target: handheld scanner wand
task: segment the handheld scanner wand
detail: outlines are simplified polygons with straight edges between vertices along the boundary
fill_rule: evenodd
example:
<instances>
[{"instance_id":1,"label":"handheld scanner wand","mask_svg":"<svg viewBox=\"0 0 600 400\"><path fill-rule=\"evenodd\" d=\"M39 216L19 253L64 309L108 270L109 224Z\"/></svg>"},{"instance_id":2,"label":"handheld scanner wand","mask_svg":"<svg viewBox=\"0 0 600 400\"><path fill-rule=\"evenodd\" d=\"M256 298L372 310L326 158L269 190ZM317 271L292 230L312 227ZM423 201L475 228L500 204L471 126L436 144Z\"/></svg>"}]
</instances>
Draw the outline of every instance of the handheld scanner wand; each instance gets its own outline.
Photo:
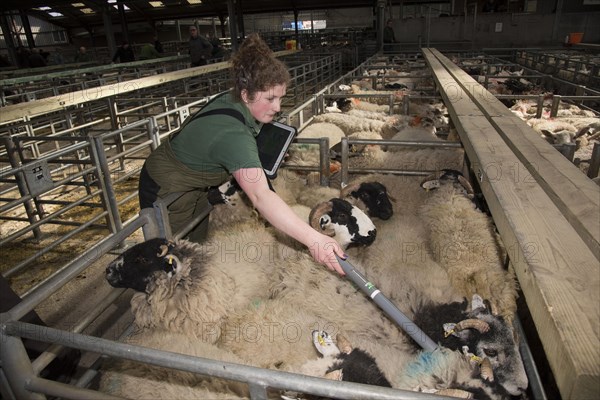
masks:
<instances>
[{"instance_id":1,"label":"handheld scanner wand","mask_svg":"<svg viewBox=\"0 0 600 400\"><path fill-rule=\"evenodd\" d=\"M405 315L387 298L381 292L375 285L370 282L349 262L340 258L336 255L338 261L343 270L350 279L364 292L402 329L416 342L426 351L433 351L439 346Z\"/></svg>"}]
</instances>

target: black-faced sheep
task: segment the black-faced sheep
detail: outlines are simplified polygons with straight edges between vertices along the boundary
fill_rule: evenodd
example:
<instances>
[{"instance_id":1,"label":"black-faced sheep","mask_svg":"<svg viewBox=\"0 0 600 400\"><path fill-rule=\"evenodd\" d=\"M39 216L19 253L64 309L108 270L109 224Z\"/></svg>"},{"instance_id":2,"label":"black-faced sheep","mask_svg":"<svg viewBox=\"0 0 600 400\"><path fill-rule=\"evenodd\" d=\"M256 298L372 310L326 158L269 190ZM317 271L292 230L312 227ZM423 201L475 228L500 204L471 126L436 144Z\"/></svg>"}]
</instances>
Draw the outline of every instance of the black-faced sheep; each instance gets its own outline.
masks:
<instances>
[{"instance_id":1,"label":"black-faced sheep","mask_svg":"<svg viewBox=\"0 0 600 400\"><path fill-rule=\"evenodd\" d=\"M202 244L197 244L184 240L169 242L163 239L154 239L138 244L127 250L106 268L106 277L111 286L133 288L139 292L132 299L132 309L138 326L161 326L165 329L182 330L201 337L207 324L220 322L228 312L251 303L253 299L262 297L267 290L270 277L285 257L287 247L278 242L274 229L265 226L262 220L250 219L242 222L231 223L228 228L211 232L210 240ZM311 212L308 218L312 226L327 235L334 236L342 246L371 244L376 238L375 226L361 210L340 199L335 198L317 205Z\"/></svg>"},{"instance_id":2,"label":"black-faced sheep","mask_svg":"<svg viewBox=\"0 0 600 400\"><path fill-rule=\"evenodd\" d=\"M312 332L313 344L318 351L323 357L319 363L323 366L324 371L321 375L329 379L346 381L386 387L391 387L390 383L377 364L375 359L367 352L358 348L354 348L345 336L338 333L335 344L331 335L327 332L323 330L316 330ZM310 371L313 375L317 369L313 364ZM306 363L302 368L307 368Z\"/></svg>"},{"instance_id":3,"label":"black-faced sheep","mask_svg":"<svg viewBox=\"0 0 600 400\"><path fill-rule=\"evenodd\" d=\"M493 315L480 296L474 295L470 305L466 300L460 303L440 304L426 304L415 314L414 323L430 335L432 339L447 348L464 352L472 362L482 365L485 359L490 370L484 373L484 378L498 383L511 395L521 395L525 392L528 382L517 344L514 339L514 330L502 317ZM446 321L443 325L441 320Z\"/></svg>"}]
</instances>

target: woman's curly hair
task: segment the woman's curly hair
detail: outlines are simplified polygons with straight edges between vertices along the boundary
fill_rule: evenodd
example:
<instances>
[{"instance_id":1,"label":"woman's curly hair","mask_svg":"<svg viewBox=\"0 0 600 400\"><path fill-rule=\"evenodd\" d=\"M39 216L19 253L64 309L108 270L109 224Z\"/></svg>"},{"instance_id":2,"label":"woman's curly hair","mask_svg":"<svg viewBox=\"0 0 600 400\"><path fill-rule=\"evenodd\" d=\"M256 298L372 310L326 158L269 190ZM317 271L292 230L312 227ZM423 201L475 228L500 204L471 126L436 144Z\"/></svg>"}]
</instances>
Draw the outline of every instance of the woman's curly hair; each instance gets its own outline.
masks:
<instances>
[{"instance_id":1,"label":"woman's curly hair","mask_svg":"<svg viewBox=\"0 0 600 400\"><path fill-rule=\"evenodd\" d=\"M285 64L276 58L270 48L260 37L256 32L248 36L243 42L238 50L232 57L230 61L232 66L231 71L233 83L233 96L240 102L242 90L247 90L249 99L254 99L255 94L260 91L266 91L267 89L276 85L287 85L290 79L290 75Z\"/></svg>"}]
</instances>

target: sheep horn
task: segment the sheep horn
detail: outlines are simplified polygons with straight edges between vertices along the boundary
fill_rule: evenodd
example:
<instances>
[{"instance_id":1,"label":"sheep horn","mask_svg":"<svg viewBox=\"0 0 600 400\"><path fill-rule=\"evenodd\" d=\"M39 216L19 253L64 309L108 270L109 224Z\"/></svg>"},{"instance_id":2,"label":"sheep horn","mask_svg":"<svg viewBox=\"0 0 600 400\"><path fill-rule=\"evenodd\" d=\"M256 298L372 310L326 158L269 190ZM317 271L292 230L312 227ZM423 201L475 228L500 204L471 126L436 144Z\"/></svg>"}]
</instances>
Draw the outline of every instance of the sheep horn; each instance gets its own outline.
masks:
<instances>
[{"instance_id":1,"label":"sheep horn","mask_svg":"<svg viewBox=\"0 0 600 400\"><path fill-rule=\"evenodd\" d=\"M340 192L340 193L339 197L343 199L350 196L351 192L356 190L360 187L360 183L355 183L345 186Z\"/></svg>"},{"instance_id":2,"label":"sheep horn","mask_svg":"<svg viewBox=\"0 0 600 400\"><path fill-rule=\"evenodd\" d=\"M329 201L320 203L312 209L309 215L310 226L326 235L331 236L335 236L335 231L332 229L323 230L320 225L319 221L321 217L325 214L333 210L333 204Z\"/></svg>"},{"instance_id":3,"label":"sheep horn","mask_svg":"<svg viewBox=\"0 0 600 400\"><path fill-rule=\"evenodd\" d=\"M158 258L159 257L163 257L167 254L169 250L169 246L166 244L162 245L161 245L159 249L160 249L159 253L157 253Z\"/></svg>"},{"instance_id":4,"label":"sheep horn","mask_svg":"<svg viewBox=\"0 0 600 400\"><path fill-rule=\"evenodd\" d=\"M493 369L490 361L488 357L484 358L480 365L480 373L482 378L490 382L494 382L494 378Z\"/></svg>"},{"instance_id":5,"label":"sheep horn","mask_svg":"<svg viewBox=\"0 0 600 400\"><path fill-rule=\"evenodd\" d=\"M474 192L473 188L467 179L463 176L459 176L458 178L458 182L464 187L467 192L467 194L472 195L474 194Z\"/></svg>"},{"instance_id":6,"label":"sheep horn","mask_svg":"<svg viewBox=\"0 0 600 400\"><path fill-rule=\"evenodd\" d=\"M454 328L455 331L461 331L465 329L472 328L476 329L481 333L487 332L490 328L488 324L484 321L477 319L465 319L456 324Z\"/></svg>"},{"instance_id":7,"label":"sheep horn","mask_svg":"<svg viewBox=\"0 0 600 400\"><path fill-rule=\"evenodd\" d=\"M426 190L430 190L432 188L430 187L426 187L426 185L428 182L437 181L439 185L439 174L437 174L435 173L428 176L420 182L420 186L424 189Z\"/></svg>"},{"instance_id":8,"label":"sheep horn","mask_svg":"<svg viewBox=\"0 0 600 400\"><path fill-rule=\"evenodd\" d=\"M332 380L341 381L343 377L343 374L341 369L337 369L339 370L334 370L329 372L324 375L324 378Z\"/></svg>"},{"instance_id":9,"label":"sheep horn","mask_svg":"<svg viewBox=\"0 0 600 400\"><path fill-rule=\"evenodd\" d=\"M467 391L460 389L453 389L450 388L446 389L442 389L435 392L436 395L452 397L467 399L471 399L473 398L473 394Z\"/></svg>"},{"instance_id":10,"label":"sheep horn","mask_svg":"<svg viewBox=\"0 0 600 400\"><path fill-rule=\"evenodd\" d=\"M346 354L350 354L352 352L353 348L350 342L346 337L341 334L338 334L336 338L337 340L337 345L341 352Z\"/></svg>"}]
</instances>

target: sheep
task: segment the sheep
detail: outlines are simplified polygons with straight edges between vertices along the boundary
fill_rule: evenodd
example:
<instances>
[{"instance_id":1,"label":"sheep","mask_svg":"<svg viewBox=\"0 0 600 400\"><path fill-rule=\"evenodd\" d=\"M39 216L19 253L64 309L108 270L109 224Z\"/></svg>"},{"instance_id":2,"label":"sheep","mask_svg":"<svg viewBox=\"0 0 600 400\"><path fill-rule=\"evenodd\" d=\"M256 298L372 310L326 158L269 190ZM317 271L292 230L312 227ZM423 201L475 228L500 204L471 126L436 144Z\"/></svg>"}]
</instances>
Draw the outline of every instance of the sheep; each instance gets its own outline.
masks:
<instances>
[{"instance_id":1,"label":"sheep","mask_svg":"<svg viewBox=\"0 0 600 400\"><path fill-rule=\"evenodd\" d=\"M336 125L341 128L345 135L348 135L358 131L369 130L380 132L384 138L388 138L397 133L397 128L394 127L393 123L370 119L356 117L348 115L333 113L323 114L315 116L314 121L319 122L328 122Z\"/></svg>"},{"instance_id":2,"label":"sheep","mask_svg":"<svg viewBox=\"0 0 600 400\"><path fill-rule=\"evenodd\" d=\"M246 306L263 295L268 286L269 278L278 264L278 256L273 235L258 222L246 222L236 231L236 224L231 225L231 231L216 235L214 240L201 245L186 240L168 241L160 238L152 239L135 245L109 264L106 270L106 280L114 287L132 288L137 291L130 300L135 325L141 329L152 329L185 332L191 337L214 341L218 338L206 338L208 327L222 322L232 310Z\"/></svg>"},{"instance_id":3,"label":"sheep","mask_svg":"<svg viewBox=\"0 0 600 400\"><path fill-rule=\"evenodd\" d=\"M186 372L139 363L123 359L112 359L103 363L99 385L100 391L108 394L135 399L214 399L249 398L249 392L246 384L212 377L201 376L190 372ZM239 364L250 365L250 363L230 352L215 345L182 333L146 329L137 331L126 337L125 342L127 343L180 354Z\"/></svg>"},{"instance_id":4,"label":"sheep","mask_svg":"<svg viewBox=\"0 0 600 400\"><path fill-rule=\"evenodd\" d=\"M473 356L468 356L460 352L441 347L429 352L422 351L395 370L393 375L400 376L400 388L415 391L433 393L439 395L463 398L472 398L474 393L478 398L506 398L503 388L494 383L493 374L489 360L484 363L474 365L472 361ZM301 372L307 375L324 377L329 379L376 385L386 387L392 386L374 357L365 350L353 346L347 338L341 334L337 333L336 344L328 332L315 330L312 335L314 345L323 357L316 360L310 360L301 367Z\"/></svg>"},{"instance_id":5,"label":"sheep","mask_svg":"<svg viewBox=\"0 0 600 400\"><path fill-rule=\"evenodd\" d=\"M514 271L505 270L502 259L504 253L489 217L476 208L473 202L472 188L462 189L457 180L447 179L443 180L440 188L432 192L430 197L420 209L419 213L426 223L429 234L429 241L434 259L447 269L452 285L465 297L478 293L491 301L494 312L512 321L516 308L516 300L517 286Z\"/></svg>"},{"instance_id":6,"label":"sheep","mask_svg":"<svg viewBox=\"0 0 600 400\"><path fill-rule=\"evenodd\" d=\"M392 151L387 151L380 146L372 145L365 148L365 150L356 156L349 159L349 165L351 168L382 169L396 169L426 171L434 171L446 168L451 169L461 169L464 161L464 150L459 148L437 148L417 147L394 146L399 148ZM389 149L393 146L386 146Z\"/></svg>"},{"instance_id":7,"label":"sheep","mask_svg":"<svg viewBox=\"0 0 600 400\"><path fill-rule=\"evenodd\" d=\"M523 394L527 386L527 380L519 352L518 346L515 342L513 328L500 316L494 315L479 295L474 295L469 307L466 301L459 304L436 305L432 304L424 305L414 319L414 323L430 335L433 340L448 348L456 350L462 349L467 354L471 355L472 360L480 362L487 359L494 379L509 393L516 396ZM440 329L439 315L443 315L447 322L442 325L444 329Z\"/></svg>"},{"instance_id":8,"label":"sheep","mask_svg":"<svg viewBox=\"0 0 600 400\"><path fill-rule=\"evenodd\" d=\"M256 219L259 217L258 213L254 208L249 199L244 193L234 177L217 187L212 187L208 189L207 195L208 201L213 207L209 216L209 232L218 229L224 228L234 222L242 222L249 219Z\"/></svg>"},{"instance_id":9,"label":"sheep","mask_svg":"<svg viewBox=\"0 0 600 400\"><path fill-rule=\"evenodd\" d=\"M458 307L463 304L461 295L450 284L447 272L432 260L425 248L418 251L411 251L413 245L422 245L426 227L419 227L419 218L415 216L402 216L402 223L387 231L397 233L389 238L379 238L365 251L354 252L348 249L351 258L356 265L361 265L369 280L385 293L409 316L416 316L429 304L443 305L451 303ZM285 301L289 307L296 310L302 307L310 311L317 317L330 321L337 321L333 326L358 338L359 343L372 341L373 336L378 338L378 349L366 343L360 347L368 351L380 362L384 371L391 371L398 362L399 355L410 351L411 347L407 345L407 339L396 326L387 324L384 318L370 310L368 305L346 286L317 270L304 267L300 263L296 268L289 267L278 272L280 277L280 283L272 289L270 297L275 300ZM508 380L515 379L518 386L522 388L524 372L521 361L514 352L516 345L513 341L510 348L506 350L515 364L515 376L502 378ZM388 247L381 247L380 239L390 239L385 242ZM446 312L440 312L435 315L444 318ZM438 328L444 323L453 321L440 321ZM422 313L429 314L430 309ZM512 332L508 340L512 341ZM392 387L399 387L392 382ZM249 355L241 353L245 358ZM365 314L371 317L365 319ZM394 358L388 354L395 354ZM490 316L497 319L501 317Z\"/></svg>"},{"instance_id":10,"label":"sheep","mask_svg":"<svg viewBox=\"0 0 600 400\"><path fill-rule=\"evenodd\" d=\"M339 143L345 135L344 131L335 124L327 122L315 122L310 124L300 131L297 137L298 139L309 138L320 138L324 137L329 139L329 147L330 149ZM316 144L293 144L288 151L289 156L286 160L286 164L301 166L318 166L320 158L319 146Z\"/></svg>"},{"instance_id":11,"label":"sheep","mask_svg":"<svg viewBox=\"0 0 600 400\"><path fill-rule=\"evenodd\" d=\"M281 271L282 281L271 293L270 299L233 316L228 322L235 326L232 336L237 338L221 343L224 347L241 357L252 360L258 366L305 373L310 370L302 360L310 359L313 353L306 343L311 328L329 329L353 336L362 349L372 355L395 388L415 390L415 386L410 386L405 382L404 369L418 352L418 348L394 325L373 308L373 304L346 282L342 282L319 269L312 269L298 260L297 266ZM456 339L459 343L446 343L455 350L462 352L464 346L470 346L467 350L484 360L486 351L490 354L496 353L488 362L499 384L515 395L521 394L527 384L525 373L514 342L512 331L502 319L480 308L481 300L473 302L475 311L467 311L466 300L437 304L424 299L418 290L410 289L404 284L407 293L403 298L417 307L414 316L416 325L427 328L426 333L434 337L436 330L441 330L443 325L449 323L460 336ZM478 387L471 375L478 367L444 365L446 376L456 376L455 368L471 379L470 386ZM422 370L420 389L431 388L440 389L441 382L431 382L433 374ZM443 287L443 279L438 280L431 276L431 268L421 272L422 280L416 280L422 288L432 287L426 280L431 278ZM251 332L249 339L239 340L240 329ZM396 284L408 278L400 273L395 279ZM446 387L456 387L457 383L450 378ZM447 277L440 268L438 275ZM460 328L467 330L474 332L459 332ZM505 365L500 364L497 360L505 360ZM423 322L428 317L429 326ZM417 378L413 375L411 385ZM472 322L478 318L483 322ZM448 294L440 293L442 298ZM430 322L434 316L436 322ZM486 332L477 332L477 328Z\"/></svg>"},{"instance_id":12,"label":"sheep","mask_svg":"<svg viewBox=\"0 0 600 400\"><path fill-rule=\"evenodd\" d=\"M390 383L381 370L372 356L363 350L352 346L346 337L340 334L337 335L337 346L330 334L323 330L314 330L312 333L313 343L315 347L323 357L319 364L325 367L325 371L321 375L329 379L346 381L380 386L385 387L391 387ZM306 364L302 366L313 374L317 368L314 365L308 366Z\"/></svg>"}]
</instances>

